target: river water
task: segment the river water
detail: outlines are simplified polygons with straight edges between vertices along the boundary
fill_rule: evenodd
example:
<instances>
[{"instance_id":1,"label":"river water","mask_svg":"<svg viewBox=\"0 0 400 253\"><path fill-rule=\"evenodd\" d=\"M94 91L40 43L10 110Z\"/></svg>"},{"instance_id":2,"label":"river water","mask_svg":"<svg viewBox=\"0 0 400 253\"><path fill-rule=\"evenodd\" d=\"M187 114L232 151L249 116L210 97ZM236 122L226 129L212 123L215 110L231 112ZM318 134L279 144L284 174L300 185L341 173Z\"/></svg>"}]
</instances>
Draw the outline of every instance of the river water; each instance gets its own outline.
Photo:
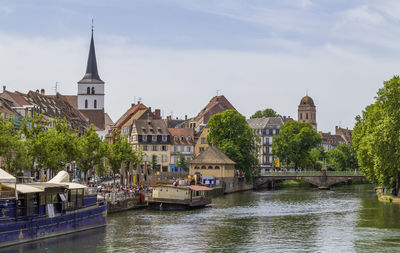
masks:
<instances>
[{"instance_id":1,"label":"river water","mask_svg":"<svg viewBox=\"0 0 400 253\"><path fill-rule=\"evenodd\" d=\"M315 252L400 252L400 204L381 203L376 198L372 186L368 185L337 186L331 190L323 191L312 188L296 188L236 193L214 199L211 207L186 212L135 210L109 215L107 227L2 249L0 252L119 252Z\"/></svg>"}]
</instances>

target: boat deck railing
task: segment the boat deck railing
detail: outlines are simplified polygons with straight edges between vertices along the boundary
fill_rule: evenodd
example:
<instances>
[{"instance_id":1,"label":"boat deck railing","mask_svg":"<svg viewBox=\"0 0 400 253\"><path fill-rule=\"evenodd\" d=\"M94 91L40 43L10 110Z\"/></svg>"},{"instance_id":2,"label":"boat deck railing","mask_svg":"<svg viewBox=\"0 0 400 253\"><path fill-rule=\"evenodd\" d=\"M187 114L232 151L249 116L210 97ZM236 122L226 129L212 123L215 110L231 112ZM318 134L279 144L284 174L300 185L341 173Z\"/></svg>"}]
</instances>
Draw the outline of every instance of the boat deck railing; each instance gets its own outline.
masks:
<instances>
[{"instance_id":1,"label":"boat deck railing","mask_svg":"<svg viewBox=\"0 0 400 253\"><path fill-rule=\"evenodd\" d=\"M15 191L6 191L2 190L1 192L0 190L0 199L9 199L15 197Z\"/></svg>"}]
</instances>

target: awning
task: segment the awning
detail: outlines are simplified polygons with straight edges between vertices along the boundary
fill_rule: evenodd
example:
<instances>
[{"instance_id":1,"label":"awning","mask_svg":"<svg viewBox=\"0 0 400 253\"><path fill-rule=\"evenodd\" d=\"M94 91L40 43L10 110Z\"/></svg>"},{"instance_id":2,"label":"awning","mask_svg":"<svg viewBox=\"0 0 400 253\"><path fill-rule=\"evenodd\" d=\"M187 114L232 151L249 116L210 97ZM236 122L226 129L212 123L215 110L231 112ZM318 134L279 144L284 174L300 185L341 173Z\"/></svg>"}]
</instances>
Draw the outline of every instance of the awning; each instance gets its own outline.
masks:
<instances>
[{"instance_id":1,"label":"awning","mask_svg":"<svg viewBox=\"0 0 400 253\"><path fill-rule=\"evenodd\" d=\"M54 184L69 182L69 174L65 171L60 171L57 175L47 182L50 183L56 183Z\"/></svg>"},{"instance_id":2,"label":"awning","mask_svg":"<svg viewBox=\"0 0 400 253\"><path fill-rule=\"evenodd\" d=\"M43 190L29 185L21 184L15 184L3 183L3 185L14 190L16 185L17 191L18 193L22 193L23 194L28 193L32 193L43 192Z\"/></svg>"},{"instance_id":3,"label":"awning","mask_svg":"<svg viewBox=\"0 0 400 253\"><path fill-rule=\"evenodd\" d=\"M188 188L195 191L207 191L212 190L211 188L203 186L197 185L191 185L186 187Z\"/></svg>"},{"instance_id":4,"label":"awning","mask_svg":"<svg viewBox=\"0 0 400 253\"><path fill-rule=\"evenodd\" d=\"M4 170L0 168L0 183L14 183L16 182L16 178Z\"/></svg>"}]
</instances>

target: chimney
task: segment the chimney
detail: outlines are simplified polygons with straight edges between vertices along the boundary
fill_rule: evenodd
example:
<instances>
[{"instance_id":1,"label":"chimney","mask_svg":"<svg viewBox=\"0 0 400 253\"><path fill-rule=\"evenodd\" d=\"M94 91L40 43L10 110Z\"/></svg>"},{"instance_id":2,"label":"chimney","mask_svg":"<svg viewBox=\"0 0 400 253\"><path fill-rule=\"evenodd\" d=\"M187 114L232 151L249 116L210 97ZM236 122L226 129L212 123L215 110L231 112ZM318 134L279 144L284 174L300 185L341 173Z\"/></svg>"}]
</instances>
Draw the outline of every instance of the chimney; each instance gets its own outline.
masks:
<instances>
[{"instance_id":1,"label":"chimney","mask_svg":"<svg viewBox=\"0 0 400 253\"><path fill-rule=\"evenodd\" d=\"M185 116L185 121L189 120L188 119L188 116L186 114Z\"/></svg>"},{"instance_id":2,"label":"chimney","mask_svg":"<svg viewBox=\"0 0 400 253\"><path fill-rule=\"evenodd\" d=\"M155 116L157 119L161 119L161 114L160 109L155 109L154 114L155 112Z\"/></svg>"},{"instance_id":3,"label":"chimney","mask_svg":"<svg viewBox=\"0 0 400 253\"><path fill-rule=\"evenodd\" d=\"M6 86L4 84L3 86L3 92L7 91L6 90Z\"/></svg>"},{"instance_id":4,"label":"chimney","mask_svg":"<svg viewBox=\"0 0 400 253\"><path fill-rule=\"evenodd\" d=\"M45 95L45 89L42 88L40 92L42 95Z\"/></svg>"},{"instance_id":5,"label":"chimney","mask_svg":"<svg viewBox=\"0 0 400 253\"><path fill-rule=\"evenodd\" d=\"M135 106L135 104L133 103L131 103L131 107Z\"/></svg>"},{"instance_id":6,"label":"chimney","mask_svg":"<svg viewBox=\"0 0 400 253\"><path fill-rule=\"evenodd\" d=\"M36 93L39 93L39 89L38 90L37 88Z\"/></svg>"}]
</instances>

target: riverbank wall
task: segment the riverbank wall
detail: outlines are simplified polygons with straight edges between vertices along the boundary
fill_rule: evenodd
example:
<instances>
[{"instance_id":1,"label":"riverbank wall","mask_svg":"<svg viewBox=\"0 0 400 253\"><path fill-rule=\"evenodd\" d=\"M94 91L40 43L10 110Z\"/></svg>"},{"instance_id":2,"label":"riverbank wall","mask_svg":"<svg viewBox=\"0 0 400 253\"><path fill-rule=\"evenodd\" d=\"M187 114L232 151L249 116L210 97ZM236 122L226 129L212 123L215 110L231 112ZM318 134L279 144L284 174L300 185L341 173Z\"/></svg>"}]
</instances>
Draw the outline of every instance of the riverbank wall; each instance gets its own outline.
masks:
<instances>
[{"instance_id":1,"label":"riverbank wall","mask_svg":"<svg viewBox=\"0 0 400 253\"><path fill-rule=\"evenodd\" d=\"M222 180L220 181L223 181L224 193L226 194L238 192L242 191L253 190L253 185L252 183L248 183L244 178L232 177L234 178L225 178Z\"/></svg>"}]
</instances>

